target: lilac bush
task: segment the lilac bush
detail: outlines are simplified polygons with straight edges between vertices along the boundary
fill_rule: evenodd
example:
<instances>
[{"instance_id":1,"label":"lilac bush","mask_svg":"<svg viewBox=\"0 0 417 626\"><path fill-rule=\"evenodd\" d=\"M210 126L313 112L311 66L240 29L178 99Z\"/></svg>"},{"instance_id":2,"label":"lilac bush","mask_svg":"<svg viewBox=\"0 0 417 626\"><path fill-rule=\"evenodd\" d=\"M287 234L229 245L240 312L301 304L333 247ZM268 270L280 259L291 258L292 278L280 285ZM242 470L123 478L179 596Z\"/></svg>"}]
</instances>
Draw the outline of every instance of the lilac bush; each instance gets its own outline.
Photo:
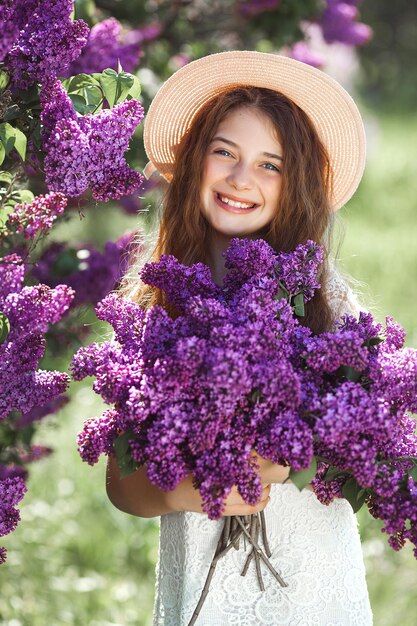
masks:
<instances>
[{"instance_id":1,"label":"lilac bush","mask_svg":"<svg viewBox=\"0 0 417 626\"><path fill-rule=\"evenodd\" d=\"M68 309L74 294L72 289L65 285L58 285L54 290L45 285L23 286L25 268L21 258L16 253L3 257L0 266L0 318L2 334L0 348L0 421L4 433L9 432L7 439L16 441L18 429L24 425L26 415L56 401L67 388L69 380L67 373L39 369L39 362L45 352L45 342L44 335L50 325L58 322L65 314ZM19 520L19 513L15 506L22 499L26 489L24 483L27 473L24 468L25 464L45 454L46 450L41 447L29 445L20 448L16 445L11 448L6 447L2 452L2 461L0 465L0 537L14 530ZM5 561L5 551L1 549L0 562Z\"/></svg>"},{"instance_id":2,"label":"lilac bush","mask_svg":"<svg viewBox=\"0 0 417 626\"><path fill-rule=\"evenodd\" d=\"M318 498L326 505L337 496L346 496L356 511L365 500L371 513L384 521L386 531L398 539L389 541L394 548L407 538L415 545L417 537L412 507L416 505L417 438L413 433L414 420L408 412L415 410L417 394L417 351L403 348L404 330L389 317L384 330L369 313L361 312L358 320L349 314L342 317L334 331L316 335L301 323L305 305L320 286L319 273L324 251L311 241L297 247L293 253L276 253L263 241L233 239L225 255L228 271L222 288L213 283L208 267L200 262L190 267L181 265L174 256L162 256L159 262L145 265L140 275L144 282L163 290L178 312L172 319L160 305L147 310L112 293L97 306L97 316L113 325L116 341L84 347L73 358L72 369L74 379L95 376L94 389L111 407L103 417L89 419L78 440L81 457L92 465L103 454L115 452L123 475L146 463L149 480L164 490L171 490L190 472L210 518L217 519L221 514L223 501L234 484L247 503L254 503L259 497L261 486L251 451L291 468L290 476L299 487L312 480ZM395 517L392 499L402 504ZM406 363L407 376L398 375Z\"/></svg>"}]
</instances>

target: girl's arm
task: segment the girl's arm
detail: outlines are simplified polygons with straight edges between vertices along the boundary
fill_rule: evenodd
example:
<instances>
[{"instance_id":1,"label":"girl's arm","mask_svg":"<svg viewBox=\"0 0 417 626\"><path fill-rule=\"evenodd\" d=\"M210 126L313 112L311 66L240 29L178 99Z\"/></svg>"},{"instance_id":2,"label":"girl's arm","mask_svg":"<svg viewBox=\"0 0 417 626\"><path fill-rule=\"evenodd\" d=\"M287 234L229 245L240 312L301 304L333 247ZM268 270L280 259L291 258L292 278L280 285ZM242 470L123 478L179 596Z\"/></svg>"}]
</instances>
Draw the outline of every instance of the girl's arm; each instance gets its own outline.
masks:
<instances>
[{"instance_id":1,"label":"girl's arm","mask_svg":"<svg viewBox=\"0 0 417 626\"><path fill-rule=\"evenodd\" d=\"M110 455L108 459L106 481L107 495L114 506L124 512L141 517L148 518L181 511L203 512L201 497L198 491L193 488L191 476L186 477L173 491L165 492L152 485L146 475L146 467L140 468L130 475L124 478L120 478L120 472L114 455ZM263 510L266 506L269 500L270 485L266 484L263 489L259 502L254 506L247 505L238 493L236 488L232 489L225 501L223 516L240 515L248 515Z\"/></svg>"}]
</instances>

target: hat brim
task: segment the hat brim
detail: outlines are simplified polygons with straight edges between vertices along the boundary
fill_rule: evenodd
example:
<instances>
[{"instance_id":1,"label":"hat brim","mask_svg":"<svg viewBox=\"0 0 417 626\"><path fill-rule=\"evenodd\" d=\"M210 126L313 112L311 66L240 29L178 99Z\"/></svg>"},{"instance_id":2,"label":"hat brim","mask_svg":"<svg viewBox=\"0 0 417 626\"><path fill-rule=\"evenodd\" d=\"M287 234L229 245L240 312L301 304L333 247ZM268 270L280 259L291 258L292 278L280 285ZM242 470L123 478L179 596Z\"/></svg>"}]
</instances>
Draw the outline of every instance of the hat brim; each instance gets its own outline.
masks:
<instances>
[{"instance_id":1,"label":"hat brim","mask_svg":"<svg viewBox=\"0 0 417 626\"><path fill-rule=\"evenodd\" d=\"M231 51L209 55L187 64L170 77L161 87L152 102L145 119L144 132L144 143L146 152L151 162L166 180L171 181L175 159L174 151L202 106L219 94L235 86L254 86L268 88L282 93L293 101L308 115L328 153L333 174L333 196L330 201L333 210L337 210L349 200L357 188L364 171L366 156L366 139L362 119L354 100L339 83L322 71L303 63L281 55L249 51Z\"/></svg>"}]
</instances>

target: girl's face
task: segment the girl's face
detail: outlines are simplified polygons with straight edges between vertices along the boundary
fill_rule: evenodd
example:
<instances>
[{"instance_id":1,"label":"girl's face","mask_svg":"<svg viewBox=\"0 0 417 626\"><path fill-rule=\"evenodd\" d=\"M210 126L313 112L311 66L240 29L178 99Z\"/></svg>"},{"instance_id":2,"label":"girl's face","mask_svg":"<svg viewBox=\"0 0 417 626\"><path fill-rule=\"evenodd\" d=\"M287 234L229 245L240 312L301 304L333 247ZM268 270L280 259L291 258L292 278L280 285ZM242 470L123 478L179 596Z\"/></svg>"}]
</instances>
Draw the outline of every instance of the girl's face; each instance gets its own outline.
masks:
<instances>
[{"instance_id":1,"label":"girl's face","mask_svg":"<svg viewBox=\"0 0 417 626\"><path fill-rule=\"evenodd\" d=\"M230 112L219 125L205 155L203 177L201 187L201 212L218 234L230 237L255 235L270 223L277 211L282 181L283 148L276 136L272 122L263 113L252 108L242 107Z\"/></svg>"}]
</instances>

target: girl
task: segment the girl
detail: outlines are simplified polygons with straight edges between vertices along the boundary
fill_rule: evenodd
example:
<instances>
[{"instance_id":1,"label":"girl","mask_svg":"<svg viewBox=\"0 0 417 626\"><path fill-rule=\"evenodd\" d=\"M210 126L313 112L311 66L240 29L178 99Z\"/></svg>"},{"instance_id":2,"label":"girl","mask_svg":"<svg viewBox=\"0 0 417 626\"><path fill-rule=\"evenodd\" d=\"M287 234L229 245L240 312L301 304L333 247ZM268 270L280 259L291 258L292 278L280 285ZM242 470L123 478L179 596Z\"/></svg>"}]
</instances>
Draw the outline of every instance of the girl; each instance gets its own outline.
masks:
<instances>
[{"instance_id":1,"label":"girl","mask_svg":"<svg viewBox=\"0 0 417 626\"><path fill-rule=\"evenodd\" d=\"M161 88L150 107L145 125L145 147L150 160L146 172L157 169L168 182L158 237L152 258L157 261L162 253L174 255L187 265L201 260L210 266L215 283L221 284L225 271L222 254L232 237L263 238L276 250L288 251L310 238L328 248L335 211L353 195L363 172L365 153L364 131L359 112L349 95L332 79L316 69L278 55L243 51L215 54L193 62L178 71ZM260 592L255 571L250 568L245 577L240 576L247 554L244 549L230 551L218 564L208 594L196 623L202 626L275 626L368 626L372 621L356 519L348 502L341 498L327 506L320 504L310 488L300 492L288 479L289 469L257 457L264 489L257 506L248 506L234 488L224 503L224 517L264 511L272 553L271 562L289 586L282 588L266 570L264 575L265 591ZM173 492L162 492L148 481L144 467L121 481L115 458L109 457L107 491L110 499L117 508L140 517L161 516L160 544L154 626L187 626L198 602L224 521L210 521L202 511L201 499L188 476ZM317 332L329 330L343 313L359 314L356 299L328 261L321 273L322 288L307 305L304 323ZM137 284L137 265L125 283L125 291L145 306L166 303L160 290Z\"/></svg>"}]
</instances>

